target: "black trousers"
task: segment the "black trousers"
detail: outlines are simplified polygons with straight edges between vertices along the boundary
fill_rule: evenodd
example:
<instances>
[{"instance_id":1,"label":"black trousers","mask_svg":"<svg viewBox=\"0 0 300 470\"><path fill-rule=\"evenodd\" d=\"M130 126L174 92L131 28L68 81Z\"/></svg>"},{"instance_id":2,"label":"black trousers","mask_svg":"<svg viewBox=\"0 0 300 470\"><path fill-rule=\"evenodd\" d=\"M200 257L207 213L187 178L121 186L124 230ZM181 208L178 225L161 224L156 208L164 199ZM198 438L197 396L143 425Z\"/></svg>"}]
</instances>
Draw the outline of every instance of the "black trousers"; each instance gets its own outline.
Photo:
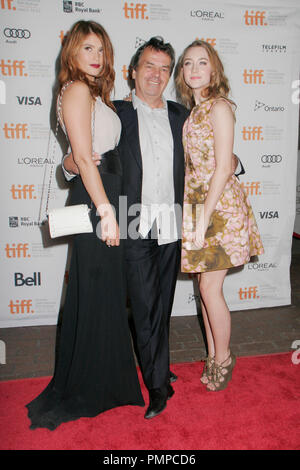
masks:
<instances>
[{"instance_id":1,"label":"black trousers","mask_svg":"<svg viewBox=\"0 0 300 470\"><path fill-rule=\"evenodd\" d=\"M138 353L144 382L148 390L155 389L160 389L163 394L167 394L167 386L169 382L169 325L180 259L180 243L176 242L158 246L157 240L148 238L144 239L140 238L136 240L127 240L125 249L128 293L130 298L132 313L136 334Z\"/></svg>"}]
</instances>

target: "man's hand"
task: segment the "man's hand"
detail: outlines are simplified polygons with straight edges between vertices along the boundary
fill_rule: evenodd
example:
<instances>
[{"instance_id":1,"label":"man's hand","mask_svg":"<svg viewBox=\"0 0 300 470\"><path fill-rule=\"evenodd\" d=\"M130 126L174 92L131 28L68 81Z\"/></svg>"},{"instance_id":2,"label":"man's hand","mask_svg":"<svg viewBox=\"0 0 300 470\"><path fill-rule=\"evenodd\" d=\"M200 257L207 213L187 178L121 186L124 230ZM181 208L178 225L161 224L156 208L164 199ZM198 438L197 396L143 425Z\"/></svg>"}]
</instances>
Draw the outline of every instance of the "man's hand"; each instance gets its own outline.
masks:
<instances>
[{"instance_id":1,"label":"man's hand","mask_svg":"<svg viewBox=\"0 0 300 470\"><path fill-rule=\"evenodd\" d=\"M67 172L72 174L79 175L79 169L74 160L73 157L72 153L69 153L65 158L63 164L64 168L68 171ZM93 153L92 159L97 167L100 163L101 157L102 156L96 153Z\"/></svg>"},{"instance_id":2,"label":"man's hand","mask_svg":"<svg viewBox=\"0 0 300 470\"><path fill-rule=\"evenodd\" d=\"M232 154L232 174L235 174L239 161L236 155L234 154Z\"/></svg>"},{"instance_id":3,"label":"man's hand","mask_svg":"<svg viewBox=\"0 0 300 470\"><path fill-rule=\"evenodd\" d=\"M131 102L132 100L132 92L131 92L122 99L125 101Z\"/></svg>"}]
</instances>

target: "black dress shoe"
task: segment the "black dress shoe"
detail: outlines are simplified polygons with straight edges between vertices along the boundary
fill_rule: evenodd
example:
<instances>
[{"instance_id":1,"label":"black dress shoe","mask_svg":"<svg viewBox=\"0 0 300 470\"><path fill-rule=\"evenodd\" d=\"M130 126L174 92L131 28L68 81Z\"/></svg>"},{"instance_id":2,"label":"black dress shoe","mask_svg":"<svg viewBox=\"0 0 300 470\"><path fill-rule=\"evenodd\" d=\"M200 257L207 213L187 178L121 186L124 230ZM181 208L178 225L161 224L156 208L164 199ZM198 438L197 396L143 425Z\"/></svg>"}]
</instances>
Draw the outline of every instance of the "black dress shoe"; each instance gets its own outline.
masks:
<instances>
[{"instance_id":1,"label":"black dress shoe","mask_svg":"<svg viewBox=\"0 0 300 470\"><path fill-rule=\"evenodd\" d=\"M178 378L170 369L170 383L172 383L176 382L176 381Z\"/></svg>"},{"instance_id":2,"label":"black dress shoe","mask_svg":"<svg viewBox=\"0 0 300 470\"><path fill-rule=\"evenodd\" d=\"M160 389L153 389L149 391L150 402L147 410L144 417L148 419L152 418L158 415L166 408L167 404L167 400L171 398L173 396L174 392L173 388L169 385L168 387L168 391L166 396L162 393Z\"/></svg>"}]
</instances>

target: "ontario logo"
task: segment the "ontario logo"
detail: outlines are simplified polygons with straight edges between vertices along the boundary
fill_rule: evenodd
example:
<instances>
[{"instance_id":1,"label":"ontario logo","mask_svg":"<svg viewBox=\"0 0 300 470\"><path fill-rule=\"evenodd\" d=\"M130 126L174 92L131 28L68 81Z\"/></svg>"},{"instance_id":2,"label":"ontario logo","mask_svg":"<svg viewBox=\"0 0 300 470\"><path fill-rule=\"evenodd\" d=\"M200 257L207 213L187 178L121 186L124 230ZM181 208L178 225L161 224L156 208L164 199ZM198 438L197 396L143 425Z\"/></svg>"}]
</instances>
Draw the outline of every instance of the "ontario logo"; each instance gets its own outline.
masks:
<instances>
[{"instance_id":1,"label":"ontario logo","mask_svg":"<svg viewBox=\"0 0 300 470\"><path fill-rule=\"evenodd\" d=\"M255 103L254 107L254 111L263 110L267 112L282 112L286 109L282 106L271 106L260 101L256 100Z\"/></svg>"}]
</instances>

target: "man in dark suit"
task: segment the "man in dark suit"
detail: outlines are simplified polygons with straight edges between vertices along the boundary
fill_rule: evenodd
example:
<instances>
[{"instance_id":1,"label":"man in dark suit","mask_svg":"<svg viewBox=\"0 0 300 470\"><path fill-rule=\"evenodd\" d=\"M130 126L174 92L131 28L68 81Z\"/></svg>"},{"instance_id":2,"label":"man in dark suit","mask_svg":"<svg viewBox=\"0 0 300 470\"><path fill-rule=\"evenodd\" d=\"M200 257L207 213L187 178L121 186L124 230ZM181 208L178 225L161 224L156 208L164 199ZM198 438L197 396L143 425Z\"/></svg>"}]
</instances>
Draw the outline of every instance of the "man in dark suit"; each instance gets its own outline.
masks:
<instances>
[{"instance_id":1,"label":"man in dark suit","mask_svg":"<svg viewBox=\"0 0 300 470\"><path fill-rule=\"evenodd\" d=\"M119 147L123 168L123 187L129 208L137 204L140 210L128 218L128 235L126 239L126 265L128 284L128 290L136 333L138 350L144 381L149 392L150 403L144 418L152 418L164 410L168 399L175 393L169 382L177 379L169 370L169 324L180 260L181 211L184 186L184 155L182 143L182 127L188 115L187 109L175 102L164 100L163 93L169 81L174 65L174 52L171 44L165 44L161 38L152 38L138 49L131 62L130 72L135 84L135 89L132 94L132 102L115 100L114 104L122 124L122 131ZM129 230L134 221L138 226L138 238Z\"/></svg>"}]
</instances>

